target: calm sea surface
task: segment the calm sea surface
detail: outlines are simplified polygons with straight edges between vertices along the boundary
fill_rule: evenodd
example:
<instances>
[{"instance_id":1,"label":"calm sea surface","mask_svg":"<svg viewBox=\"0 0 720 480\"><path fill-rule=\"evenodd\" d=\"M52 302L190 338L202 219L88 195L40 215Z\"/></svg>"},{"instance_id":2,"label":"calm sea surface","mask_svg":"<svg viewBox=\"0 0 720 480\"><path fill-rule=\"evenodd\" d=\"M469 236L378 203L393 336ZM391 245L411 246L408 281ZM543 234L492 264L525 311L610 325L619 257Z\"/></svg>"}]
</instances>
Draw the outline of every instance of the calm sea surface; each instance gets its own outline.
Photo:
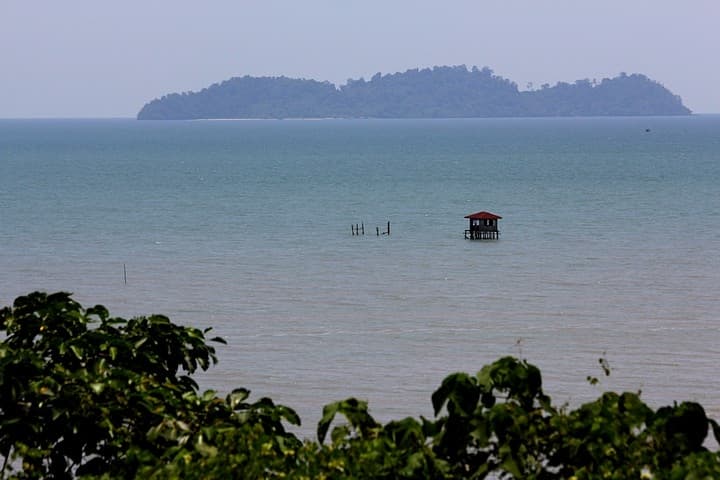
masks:
<instances>
[{"instance_id":1,"label":"calm sea surface","mask_svg":"<svg viewBox=\"0 0 720 480\"><path fill-rule=\"evenodd\" d=\"M33 290L71 291L86 307L100 302L118 317L162 313L179 323L213 328L230 343L218 348L220 363L201 377L202 387L226 392L239 385L297 409L303 420L303 432L311 436L324 404L353 395L367 400L379 421L432 414L430 395L447 374L456 371L474 372L502 355L522 356L542 369L546 389L557 403L577 404L594 398L603 390L642 390L644 399L655 406L683 400L699 400L716 419L720 412L720 115L676 118L174 122L141 122L130 120L0 120L0 304ZM502 215L500 241L464 241L465 215L484 209ZM587 385L586 375L602 375L597 361L604 354L613 370L598 388ZM364 223L366 236L351 236L351 224ZM390 220L391 236L375 236Z\"/></svg>"}]
</instances>

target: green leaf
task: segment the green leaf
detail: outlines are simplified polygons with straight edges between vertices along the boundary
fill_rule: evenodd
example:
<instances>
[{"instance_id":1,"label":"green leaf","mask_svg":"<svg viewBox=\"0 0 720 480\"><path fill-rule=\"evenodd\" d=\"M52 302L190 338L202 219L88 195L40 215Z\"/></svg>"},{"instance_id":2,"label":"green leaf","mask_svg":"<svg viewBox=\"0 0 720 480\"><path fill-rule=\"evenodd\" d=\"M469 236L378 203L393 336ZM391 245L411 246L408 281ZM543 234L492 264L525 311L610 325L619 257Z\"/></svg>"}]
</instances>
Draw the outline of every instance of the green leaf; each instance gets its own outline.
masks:
<instances>
[{"instance_id":1,"label":"green leaf","mask_svg":"<svg viewBox=\"0 0 720 480\"><path fill-rule=\"evenodd\" d=\"M476 375L477 382L479 387L485 392L492 392L494 385L492 377L492 373L495 363L490 365L485 365Z\"/></svg>"},{"instance_id":2,"label":"green leaf","mask_svg":"<svg viewBox=\"0 0 720 480\"><path fill-rule=\"evenodd\" d=\"M217 447L205 444L206 443L196 443L195 447L197 451L206 457L213 457L217 456L218 452Z\"/></svg>"},{"instance_id":3,"label":"green leaf","mask_svg":"<svg viewBox=\"0 0 720 480\"><path fill-rule=\"evenodd\" d=\"M283 418L291 424L297 426L301 426L301 420L299 416L294 409L288 407L282 406L278 406L279 409Z\"/></svg>"},{"instance_id":4,"label":"green leaf","mask_svg":"<svg viewBox=\"0 0 720 480\"><path fill-rule=\"evenodd\" d=\"M712 428L713 434L714 437L716 442L720 444L720 425L713 419L709 419L709 422Z\"/></svg>"},{"instance_id":5,"label":"green leaf","mask_svg":"<svg viewBox=\"0 0 720 480\"><path fill-rule=\"evenodd\" d=\"M70 349L79 360L82 360L84 356L84 351L82 348L75 345L70 345Z\"/></svg>"},{"instance_id":6,"label":"green leaf","mask_svg":"<svg viewBox=\"0 0 720 480\"><path fill-rule=\"evenodd\" d=\"M445 378L442 383L439 389L434 392L432 396L432 402L436 417L447 402L447 408L450 415L460 414L461 415L468 415L472 413L476 407L480 396L480 392L476 384L476 380L465 373L455 373Z\"/></svg>"},{"instance_id":7,"label":"green leaf","mask_svg":"<svg viewBox=\"0 0 720 480\"><path fill-rule=\"evenodd\" d=\"M95 382L90 384L90 386L94 393L99 394L101 394L104 389L105 389L106 385L103 383L97 382Z\"/></svg>"},{"instance_id":8,"label":"green leaf","mask_svg":"<svg viewBox=\"0 0 720 480\"><path fill-rule=\"evenodd\" d=\"M105 358L100 358L94 365L94 372L99 375L100 375L104 374L107 370L107 362Z\"/></svg>"},{"instance_id":9,"label":"green leaf","mask_svg":"<svg viewBox=\"0 0 720 480\"><path fill-rule=\"evenodd\" d=\"M403 476L413 478L417 478L416 472L422 471L426 465L426 461L425 456L423 452L415 452L410 455L407 459L406 465L400 472Z\"/></svg>"},{"instance_id":10,"label":"green leaf","mask_svg":"<svg viewBox=\"0 0 720 480\"><path fill-rule=\"evenodd\" d=\"M515 478L519 479L524 477L519 467L515 458L511 455L509 451L509 447L502 446L500 450L500 453L503 458L500 464L500 468L504 471L510 473Z\"/></svg>"},{"instance_id":11,"label":"green leaf","mask_svg":"<svg viewBox=\"0 0 720 480\"><path fill-rule=\"evenodd\" d=\"M323 415L320 421L318 422L317 433L318 442L321 444L323 443L330 425L338 411L341 402L334 402L324 406L323 411Z\"/></svg>"},{"instance_id":12,"label":"green leaf","mask_svg":"<svg viewBox=\"0 0 720 480\"><path fill-rule=\"evenodd\" d=\"M234 410L238 408L250 395L250 390L243 388L237 388L227 395L226 400L231 409Z\"/></svg>"},{"instance_id":13,"label":"green leaf","mask_svg":"<svg viewBox=\"0 0 720 480\"><path fill-rule=\"evenodd\" d=\"M43 385L38 389L38 393L41 395L46 396L53 396L54 394L54 392L48 387Z\"/></svg>"}]
</instances>

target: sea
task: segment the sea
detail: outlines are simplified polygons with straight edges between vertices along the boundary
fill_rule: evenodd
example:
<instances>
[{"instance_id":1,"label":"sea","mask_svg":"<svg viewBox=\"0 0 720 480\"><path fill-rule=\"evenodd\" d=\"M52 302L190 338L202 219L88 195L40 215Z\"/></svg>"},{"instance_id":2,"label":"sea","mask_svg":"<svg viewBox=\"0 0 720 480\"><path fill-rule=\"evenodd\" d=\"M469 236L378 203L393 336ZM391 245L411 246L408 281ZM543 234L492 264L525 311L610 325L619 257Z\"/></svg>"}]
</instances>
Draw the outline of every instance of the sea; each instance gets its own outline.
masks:
<instances>
[{"instance_id":1,"label":"sea","mask_svg":"<svg viewBox=\"0 0 720 480\"><path fill-rule=\"evenodd\" d=\"M224 395L238 386L251 389L251 400L266 397L295 409L304 422L297 432L311 439L325 404L352 396L369 401L371 415L383 422L408 416L432 418L431 394L448 374L459 371L473 373L502 356L513 355L541 368L544 388L558 406L576 407L608 390L638 392L654 408L686 400L701 402L713 419L720 416L720 114L674 117L376 120L137 121L132 119L0 120L0 305L11 305L16 297L35 291L69 291L86 307L103 304L117 317L165 314L177 323L211 330L229 343L216 345L219 363L197 377L201 387ZM466 215L480 211L499 214L500 240L465 240ZM598 359L608 362L611 375L605 376ZM589 375L601 380L595 387L586 380Z\"/></svg>"}]
</instances>

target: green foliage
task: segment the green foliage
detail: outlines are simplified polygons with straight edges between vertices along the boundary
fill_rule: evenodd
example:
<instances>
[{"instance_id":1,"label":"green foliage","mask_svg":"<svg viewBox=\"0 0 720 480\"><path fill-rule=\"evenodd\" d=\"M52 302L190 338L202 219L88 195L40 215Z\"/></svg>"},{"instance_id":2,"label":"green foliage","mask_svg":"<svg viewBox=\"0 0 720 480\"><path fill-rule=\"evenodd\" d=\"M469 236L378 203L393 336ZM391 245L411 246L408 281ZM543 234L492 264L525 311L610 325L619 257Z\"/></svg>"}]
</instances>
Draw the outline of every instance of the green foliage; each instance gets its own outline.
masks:
<instances>
[{"instance_id":1,"label":"green foliage","mask_svg":"<svg viewBox=\"0 0 720 480\"><path fill-rule=\"evenodd\" d=\"M128 320L112 318L103 306L84 309L66 293L35 293L17 299L13 306L0 310L0 328L6 335L0 346L0 450L5 460L0 474L1 478L167 478L208 479L212 478L371 479L481 479L485 478L548 479L720 479L720 456L704 446L710 430L718 440L720 427L697 403L685 402L653 410L635 393L604 392L600 397L573 410L555 407L543 390L540 370L526 361L507 356L481 369L477 374L457 373L447 376L431 397L434 420L407 418L382 425L371 416L367 402L353 398L327 404L317 427L317 442L299 439L285 427L301 423L296 412L265 397L251 403L249 391L239 387L223 398L211 391L200 393L190 374L218 361L203 331L176 325L159 315ZM606 375L611 371L604 357L599 363Z\"/></svg>"},{"instance_id":2,"label":"green foliage","mask_svg":"<svg viewBox=\"0 0 720 480\"><path fill-rule=\"evenodd\" d=\"M338 88L328 82L280 77L237 77L211 86L198 92L173 93L147 103L138 114L138 119L264 118L439 118L628 115L685 115L690 113L680 99L661 85L642 75L622 75L596 83L581 79L572 84L561 82L552 87L548 85L539 90L519 91L516 84L495 74L488 67L468 69L462 65L408 70L402 73L382 75L378 73L369 80L351 80Z\"/></svg>"},{"instance_id":3,"label":"green foliage","mask_svg":"<svg viewBox=\"0 0 720 480\"><path fill-rule=\"evenodd\" d=\"M111 317L103 306L84 309L66 293L51 294L35 293L17 299L12 307L0 310L0 328L7 335L0 348L0 450L6 460L20 459L23 478L70 478L74 475L91 474L113 470L121 463L130 447L140 447L152 452L161 452L175 440L169 431L186 431L193 422L212 420L208 411L205 419L197 416L195 400L198 385L188 376L199 368L205 369L217 361L214 348L206 344L204 333L196 329L174 325L165 317L158 315L127 320ZM163 430L163 435L149 436L152 428ZM7 462L2 473L12 466Z\"/></svg>"}]
</instances>

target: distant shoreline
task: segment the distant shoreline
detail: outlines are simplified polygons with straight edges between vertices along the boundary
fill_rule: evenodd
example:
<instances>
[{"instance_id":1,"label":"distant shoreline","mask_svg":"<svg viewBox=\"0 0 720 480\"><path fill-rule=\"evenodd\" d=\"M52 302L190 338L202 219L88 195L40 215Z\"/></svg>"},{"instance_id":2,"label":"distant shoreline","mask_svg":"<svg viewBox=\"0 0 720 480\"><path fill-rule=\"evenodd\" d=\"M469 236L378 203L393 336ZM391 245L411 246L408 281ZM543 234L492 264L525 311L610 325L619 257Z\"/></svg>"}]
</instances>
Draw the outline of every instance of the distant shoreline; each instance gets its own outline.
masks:
<instances>
[{"instance_id":1,"label":"distant shoreline","mask_svg":"<svg viewBox=\"0 0 720 480\"><path fill-rule=\"evenodd\" d=\"M217 119L213 118L205 119L190 119L166 120L169 121L216 121L220 122L241 121L284 120L284 121L297 120L321 121L326 120L446 120L455 120L492 119L496 120L507 119L540 119L544 118L548 119L555 118L559 119L576 118L650 118L654 117L659 118L677 118L678 115L634 115L612 116L577 116L571 117L565 116L541 117L537 116L531 117L464 117L460 118L456 117L440 118L419 118L415 119L403 118L391 119L393 118L347 118L337 117L315 118L237 118ZM132 116L118 116L110 117L88 116L86 117L0 117L0 122L65 122L107 121L105 122L120 121L128 121L137 122L137 118ZM693 112L682 116L695 118L704 117L720 116L720 112Z\"/></svg>"},{"instance_id":2,"label":"distant shoreline","mask_svg":"<svg viewBox=\"0 0 720 480\"><path fill-rule=\"evenodd\" d=\"M532 119L590 119L613 118L660 118L664 117L671 118L676 118L680 116L691 117L720 115L720 113L715 114L711 113L695 113L693 112L686 115L587 115L565 116L526 116L504 117L389 117L299 117L277 118L201 118L170 120L169 121L210 122L237 122L260 121L326 121L330 120L347 121L369 120L392 121L402 121L425 120L433 121L450 120L509 120ZM130 120L138 120L131 117L125 117Z\"/></svg>"},{"instance_id":3,"label":"distant shoreline","mask_svg":"<svg viewBox=\"0 0 720 480\"><path fill-rule=\"evenodd\" d=\"M349 120L352 118L332 117L322 117L312 118L308 117L306 118L302 117L290 118L265 118L259 117L257 118L204 118L186 119L189 121L210 121L214 122L216 121L220 122L231 121L255 121L268 120L272 121L287 120L318 121L327 120Z\"/></svg>"}]
</instances>

